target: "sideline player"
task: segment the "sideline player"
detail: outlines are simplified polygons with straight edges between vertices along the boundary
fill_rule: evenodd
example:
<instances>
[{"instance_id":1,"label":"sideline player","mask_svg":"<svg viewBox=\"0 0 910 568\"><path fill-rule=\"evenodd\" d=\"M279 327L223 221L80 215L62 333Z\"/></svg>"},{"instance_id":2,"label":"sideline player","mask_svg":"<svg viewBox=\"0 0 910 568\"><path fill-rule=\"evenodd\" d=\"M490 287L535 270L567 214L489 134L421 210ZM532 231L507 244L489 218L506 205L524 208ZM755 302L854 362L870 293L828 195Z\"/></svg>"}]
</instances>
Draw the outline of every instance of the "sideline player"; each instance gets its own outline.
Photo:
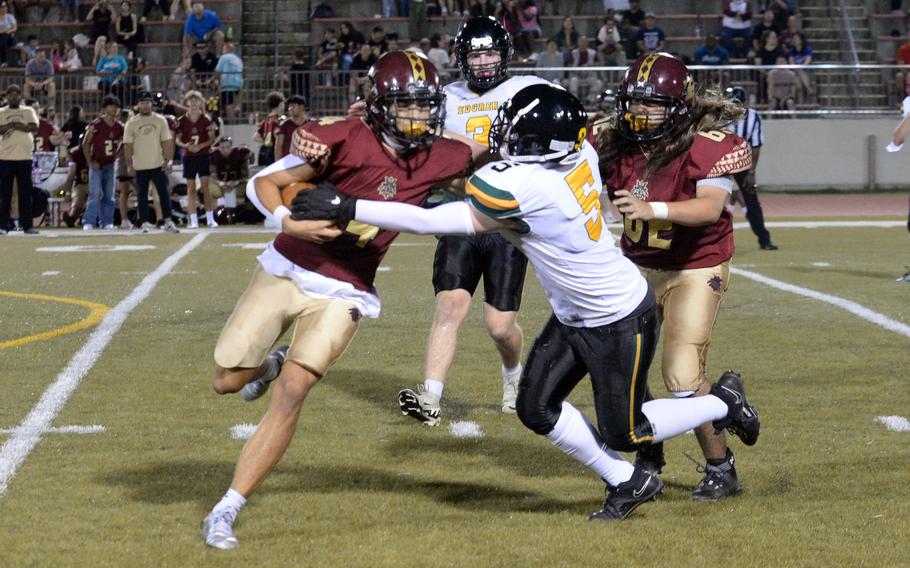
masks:
<instances>
[{"instance_id":1,"label":"sideline player","mask_svg":"<svg viewBox=\"0 0 910 568\"><path fill-rule=\"evenodd\" d=\"M301 95L293 95L285 101L286 117L279 124L274 131L274 145L275 159L279 160L290 153L291 142L293 133L301 126L309 120L307 105L306 99Z\"/></svg>"},{"instance_id":2,"label":"sideline player","mask_svg":"<svg viewBox=\"0 0 910 568\"><path fill-rule=\"evenodd\" d=\"M414 417L430 427L440 421L440 401L457 348L458 332L469 311L472 297L482 277L484 290L483 311L485 326L501 357L501 372L503 383L502 412L513 413L521 370L523 334L517 322L527 265L525 256L497 232L473 236L443 236L438 240L433 269L433 284L436 297L436 308L426 348L425 379L415 390L405 389L398 394L401 413ZM495 19L475 16L467 21L455 38L456 59L465 79L446 86L446 131L471 141L475 159L488 156L488 139L491 125L499 107L525 86L547 82L534 76L506 76L513 50L511 37Z\"/></svg>"},{"instance_id":3,"label":"sideline player","mask_svg":"<svg viewBox=\"0 0 910 568\"><path fill-rule=\"evenodd\" d=\"M216 190L224 200L224 205L228 213L228 218L232 218L237 206L238 189L242 193L250 176L250 159L253 152L247 147L242 145L235 148L231 137L225 136L219 140L217 146L210 152L210 163L214 171L213 188L213 198Z\"/></svg>"},{"instance_id":4,"label":"sideline player","mask_svg":"<svg viewBox=\"0 0 910 568\"><path fill-rule=\"evenodd\" d=\"M187 184L188 204L187 208L188 220L187 229L198 229L196 179L198 175L202 192L207 226L212 229L218 226L214 218L215 203L209 188L210 172L210 163L209 159L210 149L215 140L215 128L213 123L203 110L204 100L200 92L193 90L185 94L184 101L188 108L187 112L177 119L177 133L174 144L183 149L183 174Z\"/></svg>"},{"instance_id":5,"label":"sideline player","mask_svg":"<svg viewBox=\"0 0 910 568\"><path fill-rule=\"evenodd\" d=\"M619 90L617 113L601 131L598 142L602 175L613 203L623 215L622 251L637 265L657 295L664 335L661 371L666 389L679 398L707 396L712 389L705 376L705 360L717 314L730 278L729 262L734 252L731 214L725 206L733 190L733 174L751 169L751 152L747 142L725 130L742 115L742 106L714 91L696 96L694 84L685 65L667 53L650 53L629 66ZM706 424L695 431L707 463L704 478L691 494L694 500L715 500L741 493L732 455L722 435ZM664 464L662 447L656 445L639 451L639 463L658 474Z\"/></svg>"},{"instance_id":6,"label":"sideline player","mask_svg":"<svg viewBox=\"0 0 910 568\"><path fill-rule=\"evenodd\" d=\"M81 145L82 137L80 136L79 142L68 150L68 170L64 188L70 203L70 210L62 214L63 221L69 227L75 227L77 222L85 211L89 190L89 174L88 165Z\"/></svg>"},{"instance_id":7,"label":"sideline player","mask_svg":"<svg viewBox=\"0 0 910 568\"><path fill-rule=\"evenodd\" d=\"M647 384L647 374L658 340L660 327L654 293L635 265L619 251L601 216L598 155L585 139L587 116L580 101L559 86L533 85L519 91L499 112L490 132L491 149L499 150L505 161L488 164L470 177L466 187L471 202L451 203L429 210L403 204L356 199L325 186L297 195L293 213L306 218L363 222L391 230L430 234L466 234L498 230L529 257L554 312L531 348L519 387L516 412L525 426L548 439L563 452L595 471L606 483L607 493L602 509L589 516L591 520L621 520L664 487L656 474L624 460L616 451L631 451L674 437L702 424L718 429L731 428L748 446L756 443L760 428L758 416L746 399L741 377L732 371L724 373L707 396L682 399L661 399L643 403ZM597 429L566 399L585 375L590 373L598 425Z\"/></svg>"},{"instance_id":8,"label":"sideline player","mask_svg":"<svg viewBox=\"0 0 910 568\"><path fill-rule=\"evenodd\" d=\"M231 526L244 502L274 468L289 446L306 396L348 346L362 317L377 317L381 306L373 283L377 267L398 233L359 223L340 224L343 230L330 221L296 221L282 203L279 188L299 181L330 182L351 196L423 205L432 189L464 174L470 163L470 149L460 142L439 138L443 128L444 95L437 71L429 60L412 52L390 52L379 58L370 71L366 118L354 117L327 125L309 125L295 135L294 155L302 144L322 145L328 154L318 166L291 155L259 173L248 186L247 194L282 231L259 258L260 266L225 326L215 348L214 390L221 394L242 391L248 400L262 394L279 371L266 414L241 453L230 489L203 522L203 537L207 545L228 550L238 545ZM267 356L268 351L290 326L296 327L290 347Z\"/></svg>"}]
</instances>

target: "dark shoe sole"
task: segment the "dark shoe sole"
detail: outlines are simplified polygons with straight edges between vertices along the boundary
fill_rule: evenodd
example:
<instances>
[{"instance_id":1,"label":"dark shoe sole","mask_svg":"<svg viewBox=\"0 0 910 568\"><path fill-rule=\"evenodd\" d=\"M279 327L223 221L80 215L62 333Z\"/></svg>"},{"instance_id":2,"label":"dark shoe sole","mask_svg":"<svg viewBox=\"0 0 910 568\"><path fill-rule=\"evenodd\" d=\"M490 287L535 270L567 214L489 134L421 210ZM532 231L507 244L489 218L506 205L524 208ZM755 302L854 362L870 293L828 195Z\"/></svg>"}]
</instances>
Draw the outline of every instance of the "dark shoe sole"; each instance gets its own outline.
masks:
<instances>
[{"instance_id":1,"label":"dark shoe sole","mask_svg":"<svg viewBox=\"0 0 910 568\"><path fill-rule=\"evenodd\" d=\"M599 521L606 522L624 520L641 505L650 501L655 501L658 494L663 492L664 485L662 480L658 479L658 484L656 488L633 505L621 516L617 518L609 515L603 510L598 511L589 515L586 520L593 521Z\"/></svg>"},{"instance_id":2,"label":"dark shoe sole","mask_svg":"<svg viewBox=\"0 0 910 568\"><path fill-rule=\"evenodd\" d=\"M421 409L415 393L410 389L406 389L399 392L398 398L401 414L405 416L410 416L423 423L429 425L436 425L430 423L429 419L421 412Z\"/></svg>"},{"instance_id":3,"label":"dark shoe sole","mask_svg":"<svg viewBox=\"0 0 910 568\"><path fill-rule=\"evenodd\" d=\"M695 501L708 502L716 502L723 499L733 497L740 495L744 491L741 485L734 490L730 492L726 493L722 495L700 495L693 493L691 495L691 499Z\"/></svg>"}]
</instances>

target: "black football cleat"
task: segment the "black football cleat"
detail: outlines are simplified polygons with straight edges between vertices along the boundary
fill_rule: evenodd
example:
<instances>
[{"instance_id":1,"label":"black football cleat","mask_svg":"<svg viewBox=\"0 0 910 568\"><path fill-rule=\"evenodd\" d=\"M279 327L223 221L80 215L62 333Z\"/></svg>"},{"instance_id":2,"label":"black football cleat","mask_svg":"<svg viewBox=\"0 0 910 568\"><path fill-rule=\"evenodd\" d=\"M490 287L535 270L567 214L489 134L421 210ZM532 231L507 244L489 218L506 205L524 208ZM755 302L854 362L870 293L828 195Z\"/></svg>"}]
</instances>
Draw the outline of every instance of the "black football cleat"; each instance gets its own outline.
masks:
<instances>
[{"instance_id":1,"label":"black football cleat","mask_svg":"<svg viewBox=\"0 0 910 568\"><path fill-rule=\"evenodd\" d=\"M664 457L663 442L659 442L643 446L637 450L636 454L635 465L646 472L656 476L662 473L662 467L667 464Z\"/></svg>"},{"instance_id":2,"label":"black football cleat","mask_svg":"<svg viewBox=\"0 0 910 568\"><path fill-rule=\"evenodd\" d=\"M726 403L728 407L728 413L725 418L713 422L716 435L725 429L739 437L744 444L751 446L755 444L759 435L760 427L758 412L751 406L746 398L743 382L739 374L731 370L724 373L720 378L711 388L711 394L716 396Z\"/></svg>"},{"instance_id":3,"label":"black football cleat","mask_svg":"<svg viewBox=\"0 0 910 568\"><path fill-rule=\"evenodd\" d=\"M716 466L709 464L703 467L699 466L699 471L706 474L691 495L692 500L709 501L715 501L740 494L743 490L741 485L738 481L734 463L735 459L731 450L727 449L727 454L724 462Z\"/></svg>"},{"instance_id":4,"label":"black football cleat","mask_svg":"<svg viewBox=\"0 0 910 568\"><path fill-rule=\"evenodd\" d=\"M636 467L635 472L631 479L614 487L607 486L606 495L602 509L588 516L588 520L611 521L625 519L640 505L655 498L663 489L663 483L657 476Z\"/></svg>"}]
</instances>

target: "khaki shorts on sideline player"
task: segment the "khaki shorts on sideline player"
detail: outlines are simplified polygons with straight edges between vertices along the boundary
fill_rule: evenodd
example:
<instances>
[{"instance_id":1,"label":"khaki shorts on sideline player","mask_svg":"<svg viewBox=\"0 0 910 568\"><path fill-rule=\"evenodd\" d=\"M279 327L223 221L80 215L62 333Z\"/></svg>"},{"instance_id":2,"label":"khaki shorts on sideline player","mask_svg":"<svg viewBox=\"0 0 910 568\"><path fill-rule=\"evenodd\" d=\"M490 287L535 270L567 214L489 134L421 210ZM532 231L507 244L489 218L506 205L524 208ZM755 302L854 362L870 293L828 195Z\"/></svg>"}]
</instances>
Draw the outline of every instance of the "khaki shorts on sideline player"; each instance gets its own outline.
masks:
<instances>
[{"instance_id":1,"label":"khaki shorts on sideline player","mask_svg":"<svg viewBox=\"0 0 910 568\"><path fill-rule=\"evenodd\" d=\"M287 358L320 377L324 375L328 369L344 352L355 334L359 324L360 314L354 304L341 300L309 297L292 280L271 276L259 266L256 270L248 287L239 300L223 329L215 347L215 362L223 368L254 368L260 365L274 344L291 325L296 325Z\"/></svg>"}]
</instances>

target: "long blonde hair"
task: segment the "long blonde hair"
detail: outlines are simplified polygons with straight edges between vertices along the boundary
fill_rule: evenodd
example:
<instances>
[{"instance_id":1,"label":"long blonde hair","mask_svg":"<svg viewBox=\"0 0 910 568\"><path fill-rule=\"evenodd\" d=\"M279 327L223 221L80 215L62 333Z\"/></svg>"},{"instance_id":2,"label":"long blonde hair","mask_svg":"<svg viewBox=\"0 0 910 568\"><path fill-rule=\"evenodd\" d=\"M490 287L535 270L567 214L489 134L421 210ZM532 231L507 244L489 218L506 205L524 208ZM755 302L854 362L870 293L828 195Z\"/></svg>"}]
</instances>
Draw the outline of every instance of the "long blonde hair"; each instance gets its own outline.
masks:
<instances>
[{"instance_id":1,"label":"long blonde hair","mask_svg":"<svg viewBox=\"0 0 910 568\"><path fill-rule=\"evenodd\" d=\"M725 97L719 89L710 88L696 96L695 102L686 119L668 134L649 146L650 156L644 176L647 177L689 149L698 133L711 130L724 130L744 116L745 110L739 101ZM617 129L618 116L615 114L607 119L596 140L600 162L608 169L614 162L624 156L640 152L643 144L624 138Z\"/></svg>"}]
</instances>

